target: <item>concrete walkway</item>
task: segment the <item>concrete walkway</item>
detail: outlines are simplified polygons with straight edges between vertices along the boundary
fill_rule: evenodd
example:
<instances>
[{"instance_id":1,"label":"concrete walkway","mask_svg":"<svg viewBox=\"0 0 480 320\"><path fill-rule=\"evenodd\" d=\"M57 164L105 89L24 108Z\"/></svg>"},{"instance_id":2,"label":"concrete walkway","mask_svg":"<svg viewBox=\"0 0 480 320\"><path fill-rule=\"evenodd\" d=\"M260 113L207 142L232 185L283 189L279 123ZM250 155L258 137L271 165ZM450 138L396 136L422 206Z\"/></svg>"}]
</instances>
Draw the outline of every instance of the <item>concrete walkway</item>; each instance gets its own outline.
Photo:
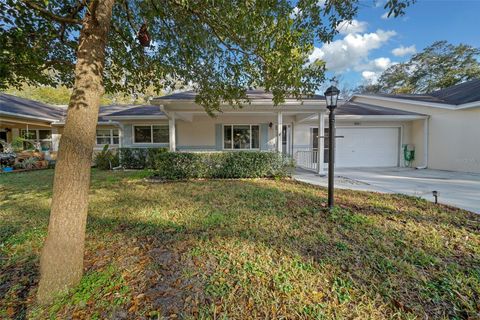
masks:
<instances>
[{"instance_id":1,"label":"concrete walkway","mask_svg":"<svg viewBox=\"0 0 480 320\"><path fill-rule=\"evenodd\" d=\"M426 169L422 170L418 170L407 168L350 168L346 169L336 169L335 176L335 184L337 188L370 191L386 193L397 193L421 197L433 202L432 190L436 190L439 194L438 199L439 202L457 207L474 212L480 213L480 174L456 172ZM327 186L327 177L321 177L310 171L297 169L293 178L300 181L322 186Z\"/></svg>"}]
</instances>

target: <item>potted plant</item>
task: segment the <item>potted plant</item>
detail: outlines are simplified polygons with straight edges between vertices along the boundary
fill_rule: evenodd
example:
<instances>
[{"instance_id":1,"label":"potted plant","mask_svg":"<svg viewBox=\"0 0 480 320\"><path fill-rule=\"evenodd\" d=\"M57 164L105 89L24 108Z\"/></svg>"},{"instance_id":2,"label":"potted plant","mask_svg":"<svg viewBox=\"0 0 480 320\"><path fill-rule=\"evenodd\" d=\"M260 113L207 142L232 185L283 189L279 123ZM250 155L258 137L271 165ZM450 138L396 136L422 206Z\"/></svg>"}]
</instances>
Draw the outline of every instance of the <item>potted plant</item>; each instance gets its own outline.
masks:
<instances>
[{"instance_id":1,"label":"potted plant","mask_svg":"<svg viewBox=\"0 0 480 320\"><path fill-rule=\"evenodd\" d=\"M14 138L11 144L11 146L14 152L19 152L23 151L24 147L24 141L26 140L20 137L15 137L17 138Z\"/></svg>"},{"instance_id":2,"label":"potted plant","mask_svg":"<svg viewBox=\"0 0 480 320\"><path fill-rule=\"evenodd\" d=\"M0 166L3 172L9 172L13 171L13 165L15 162L16 155L13 151L12 145L3 141L2 142L3 147L4 145L3 151L5 151L0 153Z\"/></svg>"},{"instance_id":3,"label":"potted plant","mask_svg":"<svg viewBox=\"0 0 480 320\"><path fill-rule=\"evenodd\" d=\"M11 172L13 171L13 167L7 166L2 166L2 172Z\"/></svg>"}]
</instances>

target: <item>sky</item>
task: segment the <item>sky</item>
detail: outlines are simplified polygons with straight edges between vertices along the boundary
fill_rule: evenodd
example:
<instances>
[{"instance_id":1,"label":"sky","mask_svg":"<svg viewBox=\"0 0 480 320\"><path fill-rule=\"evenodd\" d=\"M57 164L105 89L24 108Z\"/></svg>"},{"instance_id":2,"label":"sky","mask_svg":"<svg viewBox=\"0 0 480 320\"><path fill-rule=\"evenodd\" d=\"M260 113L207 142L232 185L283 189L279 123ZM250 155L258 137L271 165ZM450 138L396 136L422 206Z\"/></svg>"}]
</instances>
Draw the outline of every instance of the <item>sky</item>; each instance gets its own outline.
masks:
<instances>
[{"instance_id":1,"label":"sky","mask_svg":"<svg viewBox=\"0 0 480 320\"><path fill-rule=\"evenodd\" d=\"M406 15L395 18L387 18L383 6L385 0L360 0L360 8L358 16L350 23L341 26L339 33L332 42L328 44L316 43L311 59L319 58L326 61L329 77L335 75L340 77L339 86L353 88L365 82L375 82L379 75L392 64L408 60L412 54L421 51L435 41L445 40L453 44L465 43L480 48L480 0L419 0L412 6L406 9Z\"/></svg>"}]
</instances>

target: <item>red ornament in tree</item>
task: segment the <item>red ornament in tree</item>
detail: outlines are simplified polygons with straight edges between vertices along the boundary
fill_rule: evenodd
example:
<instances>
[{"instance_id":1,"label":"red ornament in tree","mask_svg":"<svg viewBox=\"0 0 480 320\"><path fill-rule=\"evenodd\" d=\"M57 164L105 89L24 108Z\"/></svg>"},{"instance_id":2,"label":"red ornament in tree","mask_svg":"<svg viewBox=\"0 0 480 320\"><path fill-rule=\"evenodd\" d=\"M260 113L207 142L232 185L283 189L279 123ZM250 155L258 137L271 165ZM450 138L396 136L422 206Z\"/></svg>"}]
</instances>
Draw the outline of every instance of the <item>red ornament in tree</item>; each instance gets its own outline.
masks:
<instances>
[{"instance_id":1,"label":"red ornament in tree","mask_svg":"<svg viewBox=\"0 0 480 320\"><path fill-rule=\"evenodd\" d=\"M137 36L140 43L143 47L148 47L150 44L151 39L146 24L143 24L140 29Z\"/></svg>"}]
</instances>

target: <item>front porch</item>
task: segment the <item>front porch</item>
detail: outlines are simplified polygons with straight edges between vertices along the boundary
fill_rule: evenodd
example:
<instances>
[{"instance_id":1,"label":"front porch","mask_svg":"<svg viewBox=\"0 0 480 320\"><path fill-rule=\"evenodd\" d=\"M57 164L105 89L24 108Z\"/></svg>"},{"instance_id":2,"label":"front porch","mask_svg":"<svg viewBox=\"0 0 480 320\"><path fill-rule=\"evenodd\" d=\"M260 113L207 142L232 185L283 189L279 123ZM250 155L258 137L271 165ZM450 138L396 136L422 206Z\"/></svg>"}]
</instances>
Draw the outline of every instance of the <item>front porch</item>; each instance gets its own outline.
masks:
<instances>
[{"instance_id":1,"label":"front porch","mask_svg":"<svg viewBox=\"0 0 480 320\"><path fill-rule=\"evenodd\" d=\"M309 169L313 169L320 174L324 173L324 159L323 152L319 153L314 149L324 150L324 139L317 134L312 144L312 124L318 132L324 132L326 107L325 100L320 99L300 101L290 101L278 106L273 106L270 100L255 101L241 108L226 105L222 107L222 112L217 114L213 118L207 115L202 107L190 101L159 98L152 102L158 105L168 119L169 136L168 147L170 151L180 152L185 151L213 151L217 152L246 150L278 152L291 157L296 160L298 165ZM315 159L307 159L305 154L313 151Z\"/></svg>"}]
</instances>

